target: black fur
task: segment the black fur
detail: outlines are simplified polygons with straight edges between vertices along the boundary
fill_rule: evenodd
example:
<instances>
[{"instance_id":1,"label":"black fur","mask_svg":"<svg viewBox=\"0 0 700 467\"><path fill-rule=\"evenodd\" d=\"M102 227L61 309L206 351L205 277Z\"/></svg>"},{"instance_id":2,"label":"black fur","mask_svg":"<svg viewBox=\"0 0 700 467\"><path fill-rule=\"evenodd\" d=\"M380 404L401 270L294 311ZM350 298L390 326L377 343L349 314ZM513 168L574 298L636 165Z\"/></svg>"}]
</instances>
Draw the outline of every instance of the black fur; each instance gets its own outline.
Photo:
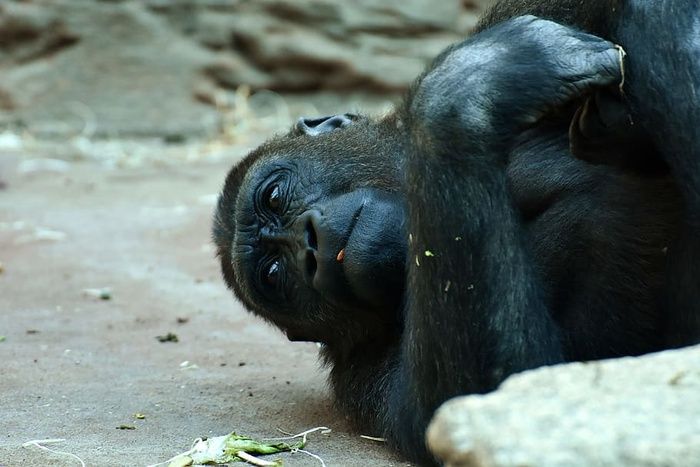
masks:
<instances>
[{"instance_id":1,"label":"black fur","mask_svg":"<svg viewBox=\"0 0 700 467\"><path fill-rule=\"evenodd\" d=\"M218 207L213 231L227 283L252 311L282 328L292 340L319 340L338 404L375 435L383 436L408 458L427 464L434 462L423 443L424 430L437 405L455 395L491 391L508 375L541 365L632 355L699 342L700 336L700 139L698 43L694 23L699 5L691 0L640 0L560 1L504 0L482 19L476 35L444 52L418 80L397 112L377 121L353 114L302 121L288 134L259 147L229 174ZM612 44L561 24L589 30L626 48L625 89L614 97L612 114L627 107L634 126L623 123L607 126L605 112L582 114L580 105L606 93L617 93L621 72L618 51ZM280 199L264 206L275 183L282 187ZM288 182L269 181L275 170L288 171ZM646 149L639 165L627 142ZM265 273L272 257L285 277ZM516 16L532 12L560 23ZM571 131L572 119L584 132Z\"/></svg>"}]
</instances>

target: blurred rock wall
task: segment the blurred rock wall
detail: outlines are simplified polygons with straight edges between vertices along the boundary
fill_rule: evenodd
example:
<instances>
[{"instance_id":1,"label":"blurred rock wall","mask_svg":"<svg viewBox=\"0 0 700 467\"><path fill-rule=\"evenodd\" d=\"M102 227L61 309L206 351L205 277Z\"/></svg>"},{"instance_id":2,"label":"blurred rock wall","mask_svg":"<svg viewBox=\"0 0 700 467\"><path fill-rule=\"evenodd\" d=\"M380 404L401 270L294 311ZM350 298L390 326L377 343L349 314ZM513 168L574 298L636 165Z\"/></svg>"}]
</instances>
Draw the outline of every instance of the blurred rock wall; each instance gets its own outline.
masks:
<instances>
[{"instance_id":1,"label":"blurred rock wall","mask_svg":"<svg viewBox=\"0 0 700 467\"><path fill-rule=\"evenodd\" d=\"M466 35L490 0L444 0L440 1L398 0L356 0L349 2L326 0L170 0L116 1L80 0L0 0L0 127L21 127L38 136L54 136L86 131L95 136L205 136L220 126L220 101L244 84L253 90L267 89L283 93L310 93L322 90L342 93L360 91L385 96L401 92L440 49Z\"/></svg>"}]
</instances>

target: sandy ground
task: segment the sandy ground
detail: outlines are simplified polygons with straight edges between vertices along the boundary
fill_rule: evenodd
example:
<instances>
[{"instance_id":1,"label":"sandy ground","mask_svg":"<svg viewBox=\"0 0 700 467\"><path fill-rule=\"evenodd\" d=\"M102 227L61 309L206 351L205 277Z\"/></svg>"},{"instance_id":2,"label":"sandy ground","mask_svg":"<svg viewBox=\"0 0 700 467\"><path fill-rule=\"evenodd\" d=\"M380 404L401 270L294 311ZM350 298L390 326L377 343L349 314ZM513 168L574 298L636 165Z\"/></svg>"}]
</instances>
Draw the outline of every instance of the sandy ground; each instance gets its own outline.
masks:
<instances>
[{"instance_id":1,"label":"sandy ground","mask_svg":"<svg viewBox=\"0 0 700 467\"><path fill-rule=\"evenodd\" d=\"M331 427L332 433L311 435L306 449L322 457L329 466L405 465L382 444L360 438L332 405L323 370L318 367L315 344L290 344L283 335L246 313L227 290L221 280L209 237L210 220L215 197L232 159L132 168L114 168L92 161L73 162L46 169L27 167L23 156L0 155L0 341L0 466L80 465L76 460L21 446L25 441L59 437L66 441L50 447L75 454L92 466L144 465L163 461L189 448L195 437L222 435L234 431L256 437L280 436L278 429L294 433L318 426ZM320 466L318 461L298 453L279 455L288 466ZM109 287L112 297L106 301L84 290ZM159 342L156 337L175 332L180 342ZM121 425L134 425L134 430L116 429ZM146 419L136 420L134 413L143 413Z\"/></svg>"}]
</instances>

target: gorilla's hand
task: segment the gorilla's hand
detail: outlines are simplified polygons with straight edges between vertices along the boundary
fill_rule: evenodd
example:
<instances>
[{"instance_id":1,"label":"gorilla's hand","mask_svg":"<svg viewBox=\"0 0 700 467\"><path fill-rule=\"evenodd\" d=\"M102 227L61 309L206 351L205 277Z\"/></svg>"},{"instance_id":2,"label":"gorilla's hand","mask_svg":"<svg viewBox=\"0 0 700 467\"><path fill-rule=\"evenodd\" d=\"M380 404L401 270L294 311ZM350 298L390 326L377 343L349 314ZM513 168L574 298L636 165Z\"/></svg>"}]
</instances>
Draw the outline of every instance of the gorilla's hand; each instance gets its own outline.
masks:
<instances>
[{"instance_id":1,"label":"gorilla's hand","mask_svg":"<svg viewBox=\"0 0 700 467\"><path fill-rule=\"evenodd\" d=\"M550 111L597 88L618 83L622 80L622 49L610 42L567 26L532 16L522 16L502 23L483 32L448 50L436 60L436 66L420 80L411 97L409 105L419 127L424 126L432 136L446 139L463 138L479 143L470 148L470 153L494 153L494 145L506 144L527 125L534 123Z\"/></svg>"},{"instance_id":2,"label":"gorilla's hand","mask_svg":"<svg viewBox=\"0 0 700 467\"><path fill-rule=\"evenodd\" d=\"M549 110L562 105L591 91L592 89L620 83L623 78L623 61L625 54L622 48L600 38L554 22L537 18L533 16L523 16L507 22L500 26L504 29L499 33L511 37L515 45L507 56L515 75L504 78L514 80L513 90L522 94L504 94L509 101L502 104L522 107L523 112L520 117L521 123L531 123L539 119ZM539 82L540 86L529 87ZM539 70L532 70L533 66Z\"/></svg>"}]
</instances>

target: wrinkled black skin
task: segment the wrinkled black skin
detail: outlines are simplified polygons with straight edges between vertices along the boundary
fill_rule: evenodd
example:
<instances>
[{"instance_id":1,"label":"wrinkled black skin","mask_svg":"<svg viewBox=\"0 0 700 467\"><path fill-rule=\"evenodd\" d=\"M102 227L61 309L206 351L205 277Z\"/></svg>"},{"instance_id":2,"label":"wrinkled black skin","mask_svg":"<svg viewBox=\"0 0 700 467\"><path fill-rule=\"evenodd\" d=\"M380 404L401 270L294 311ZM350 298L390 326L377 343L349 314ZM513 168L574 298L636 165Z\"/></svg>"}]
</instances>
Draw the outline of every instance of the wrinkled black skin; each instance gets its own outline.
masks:
<instances>
[{"instance_id":1,"label":"wrinkled black skin","mask_svg":"<svg viewBox=\"0 0 700 467\"><path fill-rule=\"evenodd\" d=\"M424 430L435 408L453 395L491 391L508 375L542 365L632 355L697 343L700 339L700 143L698 44L692 22L699 9L691 0L599 0L509 0L499 2L481 21L478 34L449 49L420 77L397 112L379 120L349 115L302 121L290 132L259 147L229 173L217 210L214 233L226 282L252 311L283 329L291 339L321 341L336 400L367 431L384 437L406 457L428 465L435 462L424 446ZM365 225L342 263L332 261L344 243L359 204L386 195L396 214L377 230ZM286 207L276 218L253 200L269 167L287 168L297 179L285 193ZM527 17L495 25L529 12L586 30L624 46L626 52L624 97L615 94L620 71L610 57L611 46ZM257 271L260 255L286 258L285 282L282 292L264 288ZM623 105L635 125L620 123L605 125ZM377 235L388 243L382 259L375 262ZM331 284L310 282L324 268ZM483 63L478 55L497 48L498 53ZM581 115L586 102L603 110ZM360 278L375 271L380 275L365 283ZM633 158L638 148L645 148L640 162ZM404 265L397 279L396 261ZM372 284L387 285L386 294Z\"/></svg>"}]
</instances>

